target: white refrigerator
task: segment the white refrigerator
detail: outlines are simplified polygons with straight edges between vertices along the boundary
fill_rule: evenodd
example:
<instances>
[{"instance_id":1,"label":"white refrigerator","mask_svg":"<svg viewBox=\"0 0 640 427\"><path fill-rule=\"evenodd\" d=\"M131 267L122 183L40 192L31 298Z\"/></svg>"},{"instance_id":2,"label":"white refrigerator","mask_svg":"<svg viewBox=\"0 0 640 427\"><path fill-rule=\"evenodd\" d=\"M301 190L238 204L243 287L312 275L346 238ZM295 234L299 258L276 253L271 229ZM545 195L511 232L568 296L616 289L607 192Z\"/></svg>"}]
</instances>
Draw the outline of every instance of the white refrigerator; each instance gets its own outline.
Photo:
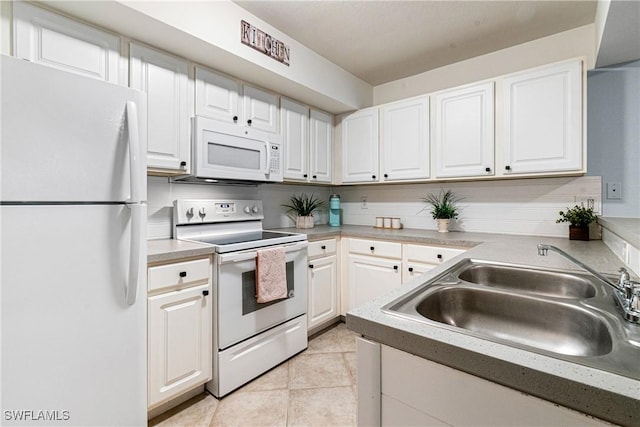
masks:
<instances>
[{"instance_id":1,"label":"white refrigerator","mask_svg":"<svg viewBox=\"0 0 640 427\"><path fill-rule=\"evenodd\" d=\"M1 136L0 150L0 425L146 426L146 166L146 100L142 92L2 55L0 59Z\"/></svg>"}]
</instances>

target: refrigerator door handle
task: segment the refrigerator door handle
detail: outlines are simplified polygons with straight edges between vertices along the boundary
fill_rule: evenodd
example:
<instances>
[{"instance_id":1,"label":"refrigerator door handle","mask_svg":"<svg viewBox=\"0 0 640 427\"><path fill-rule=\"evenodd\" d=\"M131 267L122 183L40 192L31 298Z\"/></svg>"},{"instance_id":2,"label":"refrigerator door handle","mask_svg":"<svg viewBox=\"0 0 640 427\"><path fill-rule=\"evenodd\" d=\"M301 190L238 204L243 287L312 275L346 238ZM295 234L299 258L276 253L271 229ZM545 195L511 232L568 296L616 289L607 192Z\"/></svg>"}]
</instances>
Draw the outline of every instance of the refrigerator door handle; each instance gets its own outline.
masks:
<instances>
[{"instance_id":1,"label":"refrigerator door handle","mask_svg":"<svg viewBox=\"0 0 640 427\"><path fill-rule=\"evenodd\" d=\"M128 305L134 305L136 301L137 292L139 285L140 269L142 264L141 259L143 254L141 250L142 238L141 228L144 223L142 216L144 212L142 204L129 204L125 205L131 210L131 231L130 256L129 275L127 284L125 288L125 300Z\"/></svg>"},{"instance_id":2,"label":"refrigerator door handle","mask_svg":"<svg viewBox=\"0 0 640 427\"><path fill-rule=\"evenodd\" d=\"M128 132L129 146L130 168L130 185L131 189L129 203L139 203L140 201L141 170L139 132L139 127L137 109L137 105L132 101L127 101L126 106L126 111Z\"/></svg>"}]
</instances>

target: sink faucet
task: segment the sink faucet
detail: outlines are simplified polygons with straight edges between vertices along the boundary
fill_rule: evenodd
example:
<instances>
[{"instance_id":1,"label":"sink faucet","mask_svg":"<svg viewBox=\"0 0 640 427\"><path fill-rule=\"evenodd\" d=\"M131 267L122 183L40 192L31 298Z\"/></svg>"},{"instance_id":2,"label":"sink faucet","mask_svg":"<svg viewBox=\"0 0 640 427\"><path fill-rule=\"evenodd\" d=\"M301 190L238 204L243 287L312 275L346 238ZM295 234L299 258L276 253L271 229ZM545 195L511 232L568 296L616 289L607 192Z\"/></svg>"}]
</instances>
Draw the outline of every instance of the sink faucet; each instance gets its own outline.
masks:
<instances>
[{"instance_id":1,"label":"sink faucet","mask_svg":"<svg viewBox=\"0 0 640 427\"><path fill-rule=\"evenodd\" d=\"M583 263L555 246L544 244L537 244L538 256L547 256L549 250L554 251L583 269L602 282L614 288L614 299L616 303L621 310L624 318L634 323L640 323L640 283L632 281L628 272L625 268L621 267L619 270L620 275L617 283L612 281Z\"/></svg>"}]
</instances>

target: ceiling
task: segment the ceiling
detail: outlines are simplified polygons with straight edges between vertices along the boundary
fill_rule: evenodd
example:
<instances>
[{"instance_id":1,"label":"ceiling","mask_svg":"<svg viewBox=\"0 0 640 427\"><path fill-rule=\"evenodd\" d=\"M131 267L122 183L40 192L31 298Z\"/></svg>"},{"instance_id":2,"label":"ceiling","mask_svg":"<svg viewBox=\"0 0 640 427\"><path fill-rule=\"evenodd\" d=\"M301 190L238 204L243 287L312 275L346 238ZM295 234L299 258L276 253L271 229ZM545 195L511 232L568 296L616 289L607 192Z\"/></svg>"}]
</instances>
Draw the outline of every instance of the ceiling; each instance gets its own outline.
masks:
<instances>
[{"instance_id":1,"label":"ceiling","mask_svg":"<svg viewBox=\"0 0 640 427\"><path fill-rule=\"evenodd\" d=\"M324 0L272 1L236 0L235 3L327 59L374 86L409 76L594 22L597 2L593 0L489 1L428 0L342 1ZM295 61L295 51L291 58Z\"/></svg>"}]
</instances>

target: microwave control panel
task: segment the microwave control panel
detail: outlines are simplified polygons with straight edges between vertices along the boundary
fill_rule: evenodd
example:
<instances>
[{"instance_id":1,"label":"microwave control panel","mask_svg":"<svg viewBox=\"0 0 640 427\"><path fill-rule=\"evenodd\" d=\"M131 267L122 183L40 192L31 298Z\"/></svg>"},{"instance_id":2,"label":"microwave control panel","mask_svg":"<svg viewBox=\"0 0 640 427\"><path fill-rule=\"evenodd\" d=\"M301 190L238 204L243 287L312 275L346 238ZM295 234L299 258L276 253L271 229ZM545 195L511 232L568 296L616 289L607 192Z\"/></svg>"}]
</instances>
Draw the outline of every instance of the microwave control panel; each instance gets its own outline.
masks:
<instances>
[{"instance_id":1,"label":"microwave control panel","mask_svg":"<svg viewBox=\"0 0 640 427\"><path fill-rule=\"evenodd\" d=\"M279 143L269 142L270 152L269 178L270 181L281 181L283 173L281 166L281 159L282 153L281 146Z\"/></svg>"}]
</instances>

